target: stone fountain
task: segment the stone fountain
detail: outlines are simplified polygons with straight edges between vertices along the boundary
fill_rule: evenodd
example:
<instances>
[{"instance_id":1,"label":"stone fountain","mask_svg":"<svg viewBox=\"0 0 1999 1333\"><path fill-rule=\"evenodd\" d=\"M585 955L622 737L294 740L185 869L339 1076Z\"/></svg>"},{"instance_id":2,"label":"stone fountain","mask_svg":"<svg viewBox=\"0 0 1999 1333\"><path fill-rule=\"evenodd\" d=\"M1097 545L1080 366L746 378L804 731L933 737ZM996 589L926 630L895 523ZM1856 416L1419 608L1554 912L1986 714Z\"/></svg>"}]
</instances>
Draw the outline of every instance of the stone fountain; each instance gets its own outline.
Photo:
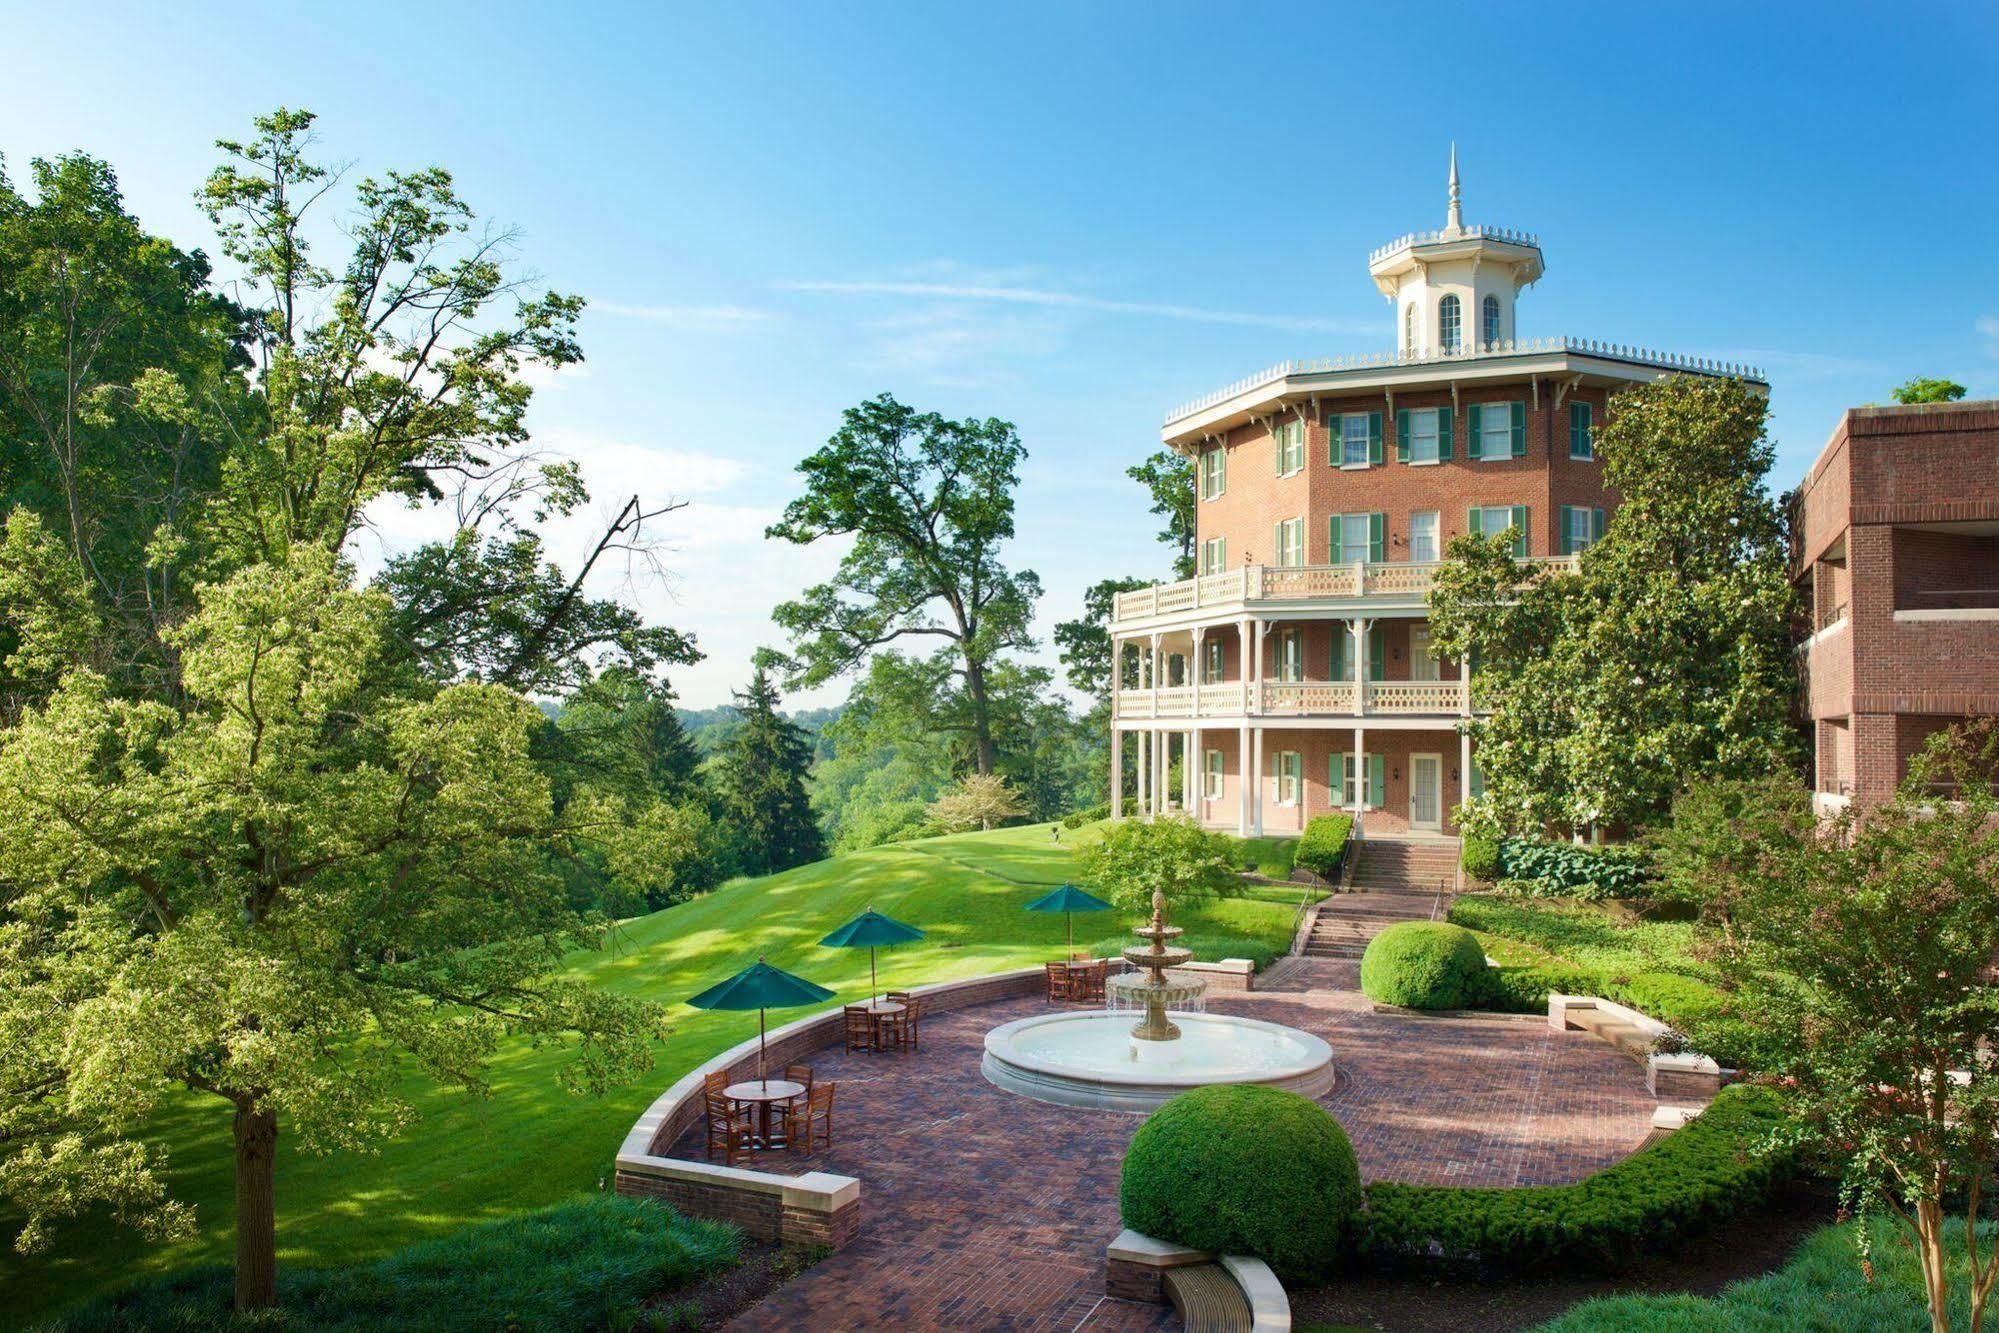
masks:
<instances>
[{"instance_id":1,"label":"stone fountain","mask_svg":"<svg viewBox=\"0 0 1999 1333\"><path fill-rule=\"evenodd\" d=\"M1335 1077L1331 1047L1316 1035L1257 1019L1187 1011L1185 1006L1199 1003L1204 986L1196 979L1174 979L1166 973L1191 961L1192 951L1171 943L1184 932L1167 923L1165 896L1154 892L1150 921L1133 932L1147 944L1126 947L1121 954L1138 972L1109 979L1112 998L1142 1006L1142 1017L1134 1024L1120 1012L1064 1012L1014 1020L986 1034L983 1072L994 1085L1042 1101L1083 1108L1147 1112L1189 1088L1220 1083L1251 1083L1288 1088L1313 1098L1331 1090Z\"/></svg>"}]
</instances>

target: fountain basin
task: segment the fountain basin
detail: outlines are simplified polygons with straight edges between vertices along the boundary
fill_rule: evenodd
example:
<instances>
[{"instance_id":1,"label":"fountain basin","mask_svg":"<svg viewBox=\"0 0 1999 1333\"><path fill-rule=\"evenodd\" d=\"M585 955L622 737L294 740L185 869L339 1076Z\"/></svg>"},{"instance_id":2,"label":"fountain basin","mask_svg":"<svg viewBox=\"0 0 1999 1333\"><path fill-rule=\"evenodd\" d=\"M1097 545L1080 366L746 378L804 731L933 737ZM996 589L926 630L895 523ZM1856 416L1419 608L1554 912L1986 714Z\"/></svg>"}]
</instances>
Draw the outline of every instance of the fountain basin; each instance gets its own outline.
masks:
<instances>
[{"instance_id":1,"label":"fountain basin","mask_svg":"<svg viewBox=\"0 0 1999 1333\"><path fill-rule=\"evenodd\" d=\"M1281 1025L1237 1016L1173 1011L1171 1017L1182 1035L1175 1041L1149 1041L1133 1038L1130 1014L1096 1012L1044 1015L1008 1022L986 1033L982 1071L993 1085L1036 1100L1078 1108L1148 1113L1183 1091L1213 1084L1256 1084L1284 1088L1314 1099L1331 1091L1335 1081L1332 1048L1318 1036Z\"/></svg>"}]
</instances>

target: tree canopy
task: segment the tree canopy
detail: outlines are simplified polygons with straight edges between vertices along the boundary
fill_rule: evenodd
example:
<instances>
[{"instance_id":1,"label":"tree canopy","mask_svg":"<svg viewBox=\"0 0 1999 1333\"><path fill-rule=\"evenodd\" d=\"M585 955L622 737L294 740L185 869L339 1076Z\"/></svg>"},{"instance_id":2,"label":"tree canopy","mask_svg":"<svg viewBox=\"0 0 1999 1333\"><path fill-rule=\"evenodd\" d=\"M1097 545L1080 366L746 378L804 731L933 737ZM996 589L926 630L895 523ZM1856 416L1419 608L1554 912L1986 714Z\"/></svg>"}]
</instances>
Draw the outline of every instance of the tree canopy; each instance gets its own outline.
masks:
<instances>
[{"instance_id":1,"label":"tree canopy","mask_svg":"<svg viewBox=\"0 0 1999 1333\"><path fill-rule=\"evenodd\" d=\"M1902 404L1916 404L1949 402L1963 399L1967 391L1965 386L1945 378L1914 377L1897 387L1893 392L1896 402Z\"/></svg>"}]
</instances>

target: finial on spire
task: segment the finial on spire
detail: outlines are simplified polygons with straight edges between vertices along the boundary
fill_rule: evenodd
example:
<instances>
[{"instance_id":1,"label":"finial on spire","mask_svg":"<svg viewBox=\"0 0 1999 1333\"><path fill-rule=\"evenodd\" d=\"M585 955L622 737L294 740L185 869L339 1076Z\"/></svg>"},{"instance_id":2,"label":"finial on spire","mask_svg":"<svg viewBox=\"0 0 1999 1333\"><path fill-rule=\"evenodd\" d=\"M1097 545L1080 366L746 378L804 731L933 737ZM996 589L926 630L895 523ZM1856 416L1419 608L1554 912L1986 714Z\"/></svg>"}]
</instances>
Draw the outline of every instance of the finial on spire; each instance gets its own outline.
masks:
<instances>
[{"instance_id":1,"label":"finial on spire","mask_svg":"<svg viewBox=\"0 0 1999 1333\"><path fill-rule=\"evenodd\" d=\"M1457 231L1462 229L1460 193L1460 184L1454 140L1450 150L1449 199L1447 225L1450 230Z\"/></svg>"}]
</instances>

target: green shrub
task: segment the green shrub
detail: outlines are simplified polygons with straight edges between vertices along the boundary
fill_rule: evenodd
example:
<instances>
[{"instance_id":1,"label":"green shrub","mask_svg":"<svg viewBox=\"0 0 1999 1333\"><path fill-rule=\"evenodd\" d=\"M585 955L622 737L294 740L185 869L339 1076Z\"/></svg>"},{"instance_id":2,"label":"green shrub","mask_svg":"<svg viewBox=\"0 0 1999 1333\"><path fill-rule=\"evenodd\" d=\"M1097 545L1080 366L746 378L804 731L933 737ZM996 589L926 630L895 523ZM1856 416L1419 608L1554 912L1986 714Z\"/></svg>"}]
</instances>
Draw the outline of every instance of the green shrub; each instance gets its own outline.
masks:
<instances>
[{"instance_id":1,"label":"green shrub","mask_svg":"<svg viewBox=\"0 0 1999 1333\"><path fill-rule=\"evenodd\" d=\"M341 1268L279 1267L277 1312L242 1318L232 1313L233 1273L211 1265L136 1285L76 1309L49 1327L71 1333L153 1330L303 1330L357 1333L388 1328L426 1333L503 1329L591 1330L633 1324L645 1301L735 1264L742 1238L734 1227L682 1217L662 1205L605 1193L413 1245L374 1262Z\"/></svg>"},{"instance_id":2,"label":"green shrub","mask_svg":"<svg viewBox=\"0 0 1999 1333\"><path fill-rule=\"evenodd\" d=\"M1499 878L1500 856L1500 843L1494 839L1468 835L1462 840L1461 865L1467 878L1483 883L1491 882Z\"/></svg>"},{"instance_id":3,"label":"green shrub","mask_svg":"<svg viewBox=\"0 0 1999 1333\"><path fill-rule=\"evenodd\" d=\"M1061 827L1072 830L1079 828L1087 824L1107 820L1110 816L1110 806L1108 802L1070 813L1061 820Z\"/></svg>"},{"instance_id":4,"label":"green shrub","mask_svg":"<svg viewBox=\"0 0 1999 1333\"><path fill-rule=\"evenodd\" d=\"M1487 974L1484 1007L1500 1012L1537 1013L1545 1011L1551 994L1602 995L1604 986L1602 975L1587 969L1561 964L1494 967Z\"/></svg>"},{"instance_id":5,"label":"green shrub","mask_svg":"<svg viewBox=\"0 0 1999 1333\"><path fill-rule=\"evenodd\" d=\"M1237 864L1243 869L1271 879L1284 880L1290 876L1301 841L1299 837L1266 835L1259 837L1231 839L1237 851Z\"/></svg>"},{"instance_id":6,"label":"green shrub","mask_svg":"<svg viewBox=\"0 0 1999 1333\"><path fill-rule=\"evenodd\" d=\"M1705 1231L1724 1218L1759 1201L1790 1169L1791 1157L1770 1142L1782 1119L1777 1096L1769 1089L1737 1084L1723 1090L1706 1111L1686 1127L1605 1170L1570 1185L1517 1188L1463 1188L1376 1183L1367 1187L1368 1209L1359 1242L1360 1253L1373 1263L1404 1268L1441 1268L1508 1276L1539 1270L1620 1267L1660 1247Z\"/></svg>"},{"instance_id":7,"label":"green shrub","mask_svg":"<svg viewBox=\"0 0 1999 1333\"><path fill-rule=\"evenodd\" d=\"M1179 1095L1157 1110L1133 1136L1120 1176L1120 1208L1124 1225L1147 1235L1193 1248L1262 1258L1284 1277L1309 1277L1325 1273L1350 1245L1362 1200L1357 1161L1344 1130L1324 1108L1294 1092L1252 1085L1213 1085Z\"/></svg>"},{"instance_id":8,"label":"green shrub","mask_svg":"<svg viewBox=\"0 0 1999 1333\"><path fill-rule=\"evenodd\" d=\"M1446 922L1401 922L1377 934L1368 944L1361 963L1361 989L1375 1003L1427 1010L1470 1008L1484 1001L1488 967L1482 946L1470 931Z\"/></svg>"},{"instance_id":9,"label":"green shrub","mask_svg":"<svg viewBox=\"0 0 1999 1333\"><path fill-rule=\"evenodd\" d=\"M1316 816L1310 819L1298 845L1294 858L1295 865L1328 879L1337 874L1347 852L1353 821L1351 814L1339 813Z\"/></svg>"},{"instance_id":10,"label":"green shrub","mask_svg":"<svg viewBox=\"0 0 1999 1333\"><path fill-rule=\"evenodd\" d=\"M1577 896L1592 898L1643 896L1649 891L1655 876L1648 854L1640 847L1583 845L1537 838L1508 838L1501 844L1495 878L1534 881L1540 886L1532 896Z\"/></svg>"}]
</instances>

